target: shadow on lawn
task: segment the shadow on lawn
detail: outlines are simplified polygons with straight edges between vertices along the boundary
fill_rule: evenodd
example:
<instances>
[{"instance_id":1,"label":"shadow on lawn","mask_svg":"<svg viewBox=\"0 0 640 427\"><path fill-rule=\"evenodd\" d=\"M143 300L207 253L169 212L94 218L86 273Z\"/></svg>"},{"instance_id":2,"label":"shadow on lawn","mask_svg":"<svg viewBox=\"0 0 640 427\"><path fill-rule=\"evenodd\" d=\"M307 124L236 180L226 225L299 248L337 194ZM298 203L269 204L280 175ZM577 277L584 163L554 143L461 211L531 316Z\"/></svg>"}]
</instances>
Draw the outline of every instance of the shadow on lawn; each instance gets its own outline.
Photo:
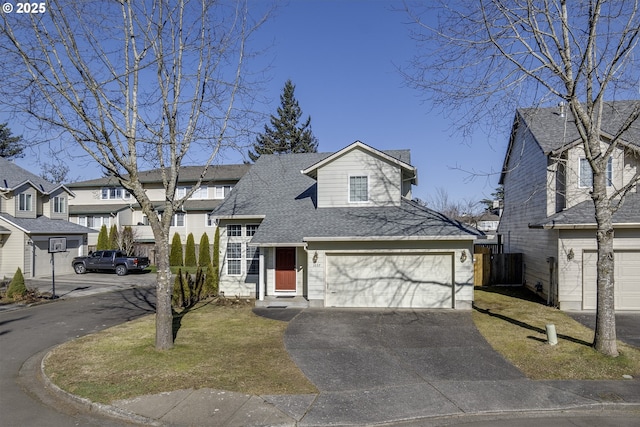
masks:
<instances>
[{"instance_id":1,"label":"shadow on lawn","mask_svg":"<svg viewBox=\"0 0 640 427\"><path fill-rule=\"evenodd\" d=\"M545 305L545 301L537 295L525 287L493 287L476 287L476 291L480 291L496 293L511 297ZM546 330L521 321L517 319L493 312L489 309L480 308L474 302L473 309L480 313L503 320L516 326L542 334L546 334ZM563 334L557 334L557 337L580 345L591 347L592 343ZM537 341L546 342L546 340L531 336L527 337Z\"/></svg>"}]
</instances>

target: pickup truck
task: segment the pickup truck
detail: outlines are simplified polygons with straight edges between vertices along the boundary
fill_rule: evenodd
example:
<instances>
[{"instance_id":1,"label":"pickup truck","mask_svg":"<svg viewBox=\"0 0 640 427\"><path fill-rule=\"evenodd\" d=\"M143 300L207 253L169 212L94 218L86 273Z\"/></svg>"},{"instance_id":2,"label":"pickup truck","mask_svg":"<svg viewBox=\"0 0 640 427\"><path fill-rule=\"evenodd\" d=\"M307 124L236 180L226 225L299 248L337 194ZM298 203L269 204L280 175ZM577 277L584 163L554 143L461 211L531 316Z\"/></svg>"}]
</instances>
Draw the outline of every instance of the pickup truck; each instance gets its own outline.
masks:
<instances>
[{"instance_id":1,"label":"pickup truck","mask_svg":"<svg viewBox=\"0 0 640 427\"><path fill-rule=\"evenodd\" d=\"M150 263L148 257L130 257L120 251L108 250L98 251L92 253L88 256L75 257L72 261L72 265L76 274L83 274L89 271L115 271L117 275L122 276L126 275L130 271L141 271L148 267Z\"/></svg>"}]
</instances>

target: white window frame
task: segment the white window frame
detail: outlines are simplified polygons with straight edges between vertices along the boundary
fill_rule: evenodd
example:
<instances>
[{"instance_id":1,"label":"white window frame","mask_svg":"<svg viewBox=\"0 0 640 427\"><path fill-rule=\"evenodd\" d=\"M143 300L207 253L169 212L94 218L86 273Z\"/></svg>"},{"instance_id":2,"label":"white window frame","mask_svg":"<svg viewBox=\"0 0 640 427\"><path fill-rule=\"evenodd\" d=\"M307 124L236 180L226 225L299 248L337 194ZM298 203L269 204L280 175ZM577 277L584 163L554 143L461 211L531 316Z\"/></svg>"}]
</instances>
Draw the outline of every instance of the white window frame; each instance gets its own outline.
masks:
<instances>
[{"instance_id":1,"label":"white window frame","mask_svg":"<svg viewBox=\"0 0 640 427\"><path fill-rule=\"evenodd\" d=\"M214 186L214 193L213 198L219 200L223 199L228 195L232 188L232 186L230 185L218 185Z\"/></svg>"},{"instance_id":2,"label":"white window frame","mask_svg":"<svg viewBox=\"0 0 640 427\"><path fill-rule=\"evenodd\" d=\"M101 199L104 200L123 200L121 199L127 200L131 199L131 193L127 190L122 187L103 187L101 190Z\"/></svg>"},{"instance_id":3,"label":"white window frame","mask_svg":"<svg viewBox=\"0 0 640 427\"><path fill-rule=\"evenodd\" d=\"M53 198L53 209L54 213L66 213L66 198L62 196L57 196Z\"/></svg>"},{"instance_id":4,"label":"white window frame","mask_svg":"<svg viewBox=\"0 0 640 427\"><path fill-rule=\"evenodd\" d=\"M578 188L593 188L593 173L587 159L583 157L579 158L578 171ZM611 187L613 185L612 181L613 175L613 157L609 156L607 163L607 168L606 172L607 176L607 187ZM588 172L588 176L583 176L583 172ZM588 169L582 169L584 165Z\"/></svg>"},{"instance_id":5,"label":"white window frame","mask_svg":"<svg viewBox=\"0 0 640 427\"><path fill-rule=\"evenodd\" d=\"M368 203L370 200L370 193L369 176L367 175L357 174L359 175L349 175L348 180L348 189L347 187L348 195L348 199L349 203ZM364 200L356 199L352 199L352 178L364 178L366 181L366 199Z\"/></svg>"},{"instance_id":6,"label":"white window frame","mask_svg":"<svg viewBox=\"0 0 640 427\"><path fill-rule=\"evenodd\" d=\"M245 229L246 229L246 233L245 233L247 237L253 237L257 231L259 226L259 224L246 224Z\"/></svg>"},{"instance_id":7,"label":"white window frame","mask_svg":"<svg viewBox=\"0 0 640 427\"><path fill-rule=\"evenodd\" d=\"M232 276L242 276L242 243L234 242L228 242L226 248L226 253L227 275Z\"/></svg>"},{"instance_id":8,"label":"white window frame","mask_svg":"<svg viewBox=\"0 0 640 427\"><path fill-rule=\"evenodd\" d=\"M240 224L228 224L226 227L226 231L227 237L242 237L243 233L242 232L242 225ZM239 234L236 234L237 231L232 232L231 229L235 230L239 230Z\"/></svg>"},{"instance_id":9,"label":"white window frame","mask_svg":"<svg viewBox=\"0 0 640 427\"><path fill-rule=\"evenodd\" d=\"M200 186L199 188L195 190L193 194L188 198L191 200L196 199L201 200L208 199L208 187L206 186Z\"/></svg>"},{"instance_id":10,"label":"white window frame","mask_svg":"<svg viewBox=\"0 0 640 427\"><path fill-rule=\"evenodd\" d=\"M33 199L32 194L28 193L20 193L19 196L19 201L18 210L22 212L29 212L33 210Z\"/></svg>"},{"instance_id":11,"label":"white window frame","mask_svg":"<svg viewBox=\"0 0 640 427\"><path fill-rule=\"evenodd\" d=\"M170 225L172 227L185 227L186 225L186 216L184 212L176 212L172 217ZM182 222L182 224L179 223Z\"/></svg>"},{"instance_id":12,"label":"white window frame","mask_svg":"<svg viewBox=\"0 0 640 427\"><path fill-rule=\"evenodd\" d=\"M255 247L250 247L249 243L245 243L245 249L246 271L247 275L259 275L259 248Z\"/></svg>"}]
</instances>

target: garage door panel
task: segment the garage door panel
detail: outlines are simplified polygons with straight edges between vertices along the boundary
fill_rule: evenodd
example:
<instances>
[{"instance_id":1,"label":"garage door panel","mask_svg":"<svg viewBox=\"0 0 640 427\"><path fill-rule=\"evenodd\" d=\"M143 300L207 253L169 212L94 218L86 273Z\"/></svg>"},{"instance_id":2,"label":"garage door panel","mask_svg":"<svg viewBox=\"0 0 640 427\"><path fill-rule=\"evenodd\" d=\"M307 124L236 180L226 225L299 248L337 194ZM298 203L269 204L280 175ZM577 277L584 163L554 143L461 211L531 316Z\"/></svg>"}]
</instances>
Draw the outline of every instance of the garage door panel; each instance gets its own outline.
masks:
<instances>
[{"instance_id":1,"label":"garage door panel","mask_svg":"<svg viewBox=\"0 0 640 427\"><path fill-rule=\"evenodd\" d=\"M636 310L640 308L640 251L616 251L614 254L614 281L615 309L624 310ZM596 267L597 255L596 251L585 251L583 255L583 309L597 309L597 271Z\"/></svg>"},{"instance_id":2,"label":"garage door panel","mask_svg":"<svg viewBox=\"0 0 640 427\"><path fill-rule=\"evenodd\" d=\"M452 308L452 255L448 254L338 254L327 257L327 306L351 307L436 308Z\"/></svg>"},{"instance_id":3,"label":"garage door panel","mask_svg":"<svg viewBox=\"0 0 640 427\"><path fill-rule=\"evenodd\" d=\"M44 241L35 241L34 266L34 277L51 276L52 272L51 259L51 255L48 251L48 240ZM55 253L55 269L56 275L61 274L68 274L73 273L71 262L74 257L78 255L78 249L80 246L80 240L72 238L67 238L67 251L63 252Z\"/></svg>"}]
</instances>

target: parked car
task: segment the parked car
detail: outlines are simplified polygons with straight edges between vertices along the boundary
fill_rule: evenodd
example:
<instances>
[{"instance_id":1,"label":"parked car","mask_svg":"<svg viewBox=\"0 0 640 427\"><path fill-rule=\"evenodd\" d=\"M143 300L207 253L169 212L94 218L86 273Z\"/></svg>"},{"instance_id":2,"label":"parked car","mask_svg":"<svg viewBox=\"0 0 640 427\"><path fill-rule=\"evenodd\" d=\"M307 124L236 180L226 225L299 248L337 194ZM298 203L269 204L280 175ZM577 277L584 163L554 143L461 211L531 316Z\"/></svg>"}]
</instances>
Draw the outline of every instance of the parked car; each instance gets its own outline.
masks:
<instances>
[{"instance_id":1,"label":"parked car","mask_svg":"<svg viewBox=\"0 0 640 427\"><path fill-rule=\"evenodd\" d=\"M149 258L145 257L129 257L124 252L112 250L105 250L103 251L97 251L92 253L88 256L75 257L72 261L72 265L76 274L83 274L89 271L115 271L117 275L121 276L125 275L130 271L141 271L148 267L150 263Z\"/></svg>"}]
</instances>

